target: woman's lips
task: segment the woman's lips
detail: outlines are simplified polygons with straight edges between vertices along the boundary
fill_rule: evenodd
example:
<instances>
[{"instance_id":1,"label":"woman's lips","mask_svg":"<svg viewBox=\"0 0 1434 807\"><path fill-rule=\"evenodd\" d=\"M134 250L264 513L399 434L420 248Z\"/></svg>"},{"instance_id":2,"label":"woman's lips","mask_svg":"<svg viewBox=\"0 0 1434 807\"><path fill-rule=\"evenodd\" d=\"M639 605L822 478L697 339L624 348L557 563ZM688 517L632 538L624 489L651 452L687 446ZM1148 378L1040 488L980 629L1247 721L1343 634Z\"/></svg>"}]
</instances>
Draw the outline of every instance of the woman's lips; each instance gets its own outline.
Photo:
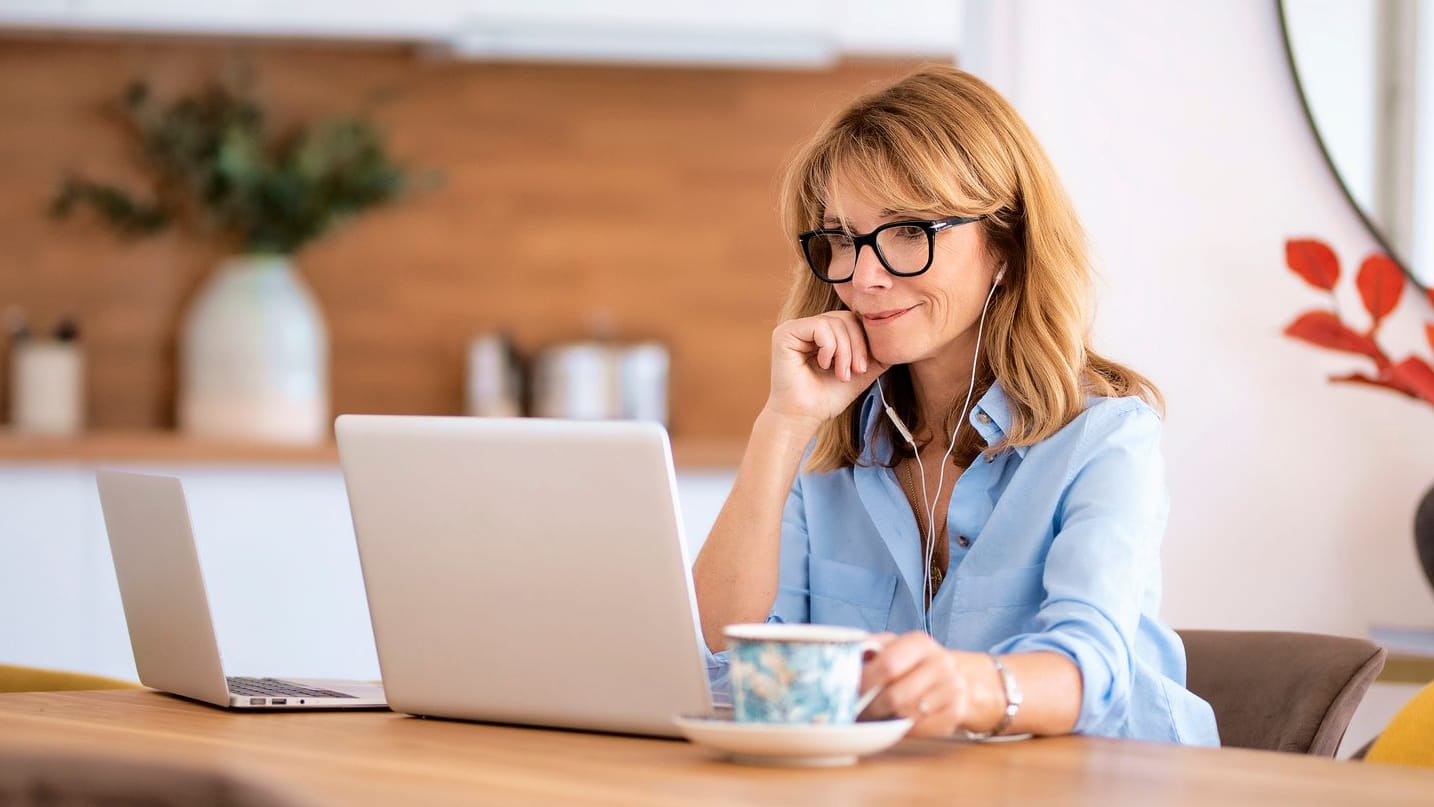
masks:
<instances>
[{"instance_id":1,"label":"woman's lips","mask_svg":"<svg viewBox=\"0 0 1434 807\"><path fill-rule=\"evenodd\" d=\"M904 309L894 309L885 311L865 313L862 316L863 322L868 325L882 325L895 321L917 306L912 306Z\"/></svg>"}]
</instances>

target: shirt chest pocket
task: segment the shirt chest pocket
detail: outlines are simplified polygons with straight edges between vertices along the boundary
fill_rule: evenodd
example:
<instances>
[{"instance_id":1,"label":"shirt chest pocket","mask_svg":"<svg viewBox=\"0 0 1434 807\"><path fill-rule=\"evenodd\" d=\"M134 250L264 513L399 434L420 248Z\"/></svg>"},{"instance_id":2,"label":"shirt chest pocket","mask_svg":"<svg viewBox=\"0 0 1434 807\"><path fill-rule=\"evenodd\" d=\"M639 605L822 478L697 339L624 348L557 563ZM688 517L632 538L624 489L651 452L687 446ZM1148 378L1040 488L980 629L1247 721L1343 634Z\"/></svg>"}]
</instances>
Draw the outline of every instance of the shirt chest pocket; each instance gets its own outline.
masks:
<instances>
[{"instance_id":1,"label":"shirt chest pocket","mask_svg":"<svg viewBox=\"0 0 1434 807\"><path fill-rule=\"evenodd\" d=\"M1005 569L982 575L959 576L951 582L955 584L954 609L960 611L969 611L1037 605L1043 601L1046 594L1043 581L1044 563L1036 565Z\"/></svg>"},{"instance_id":2,"label":"shirt chest pocket","mask_svg":"<svg viewBox=\"0 0 1434 807\"><path fill-rule=\"evenodd\" d=\"M809 560L809 583L810 619L811 623L858 627L873 631L886 630L898 581L897 576L873 569L812 556Z\"/></svg>"}]
</instances>

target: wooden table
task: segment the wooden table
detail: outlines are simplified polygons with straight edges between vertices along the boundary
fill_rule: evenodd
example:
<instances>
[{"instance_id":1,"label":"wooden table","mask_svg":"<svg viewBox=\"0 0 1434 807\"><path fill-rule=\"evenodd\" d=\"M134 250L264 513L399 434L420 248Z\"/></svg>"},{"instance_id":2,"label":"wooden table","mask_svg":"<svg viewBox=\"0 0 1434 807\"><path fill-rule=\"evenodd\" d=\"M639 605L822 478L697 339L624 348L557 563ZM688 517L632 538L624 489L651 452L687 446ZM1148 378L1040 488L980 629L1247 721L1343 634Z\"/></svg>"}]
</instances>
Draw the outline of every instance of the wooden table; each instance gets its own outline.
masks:
<instances>
[{"instance_id":1,"label":"wooden table","mask_svg":"<svg viewBox=\"0 0 1434 807\"><path fill-rule=\"evenodd\" d=\"M232 713L146 690L0 695L0 756L21 749L95 752L221 768L239 776L257 778L325 804L574 803L621 804L809 804L1049 802L1102 804L1194 804L1227 807L1243 804L1429 804L1434 801L1434 772L1251 751L1198 749L1150 743L1069 737L984 745L947 741L908 741L846 769L803 769L740 766L719 760L701 748L684 742L417 719L387 712Z\"/></svg>"}]
</instances>

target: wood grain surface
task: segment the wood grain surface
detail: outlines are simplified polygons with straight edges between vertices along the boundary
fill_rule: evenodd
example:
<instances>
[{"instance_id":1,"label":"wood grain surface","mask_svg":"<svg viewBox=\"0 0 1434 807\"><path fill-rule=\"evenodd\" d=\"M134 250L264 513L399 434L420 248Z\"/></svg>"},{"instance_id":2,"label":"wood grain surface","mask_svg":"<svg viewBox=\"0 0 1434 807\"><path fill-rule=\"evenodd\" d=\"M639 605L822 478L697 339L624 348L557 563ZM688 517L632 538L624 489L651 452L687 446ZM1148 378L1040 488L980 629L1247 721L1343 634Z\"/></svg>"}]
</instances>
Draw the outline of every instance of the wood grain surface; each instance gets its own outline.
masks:
<instances>
[{"instance_id":1,"label":"wood grain surface","mask_svg":"<svg viewBox=\"0 0 1434 807\"><path fill-rule=\"evenodd\" d=\"M364 804L557 803L588 804L860 804L1039 803L1122 805L1427 804L1434 787L1434 772L1284 754L1075 737L980 745L951 741L908 741L845 769L802 769L735 765L686 742L421 719L390 713L233 713L146 690L0 695L0 751L46 751L163 760L257 779L324 803Z\"/></svg>"},{"instance_id":2,"label":"wood grain surface","mask_svg":"<svg viewBox=\"0 0 1434 807\"><path fill-rule=\"evenodd\" d=\"M219 255L202 237L178 232L125 244L87 214L63 223L46 217L46 204L67 171L143 187L104 109L131 79L148 78L162 96L248 64L277 124L363 110L382 126L397 157L438 175L439 183L387 208L370 212L300 254L299 265L323 308L332 343L332 401L335 412L460 414L465 346L474 334L506 329L525 353L603 331L618 341L660 339L672 349L671 424L674 436L742 444L766 393L769 339L795 257L775 213L778 174L790 155L824 118L857 93L907 72L912 63L859 62L819 71L502 64L439 60L399 47L138 39L52 40L0 37L0 308L19 303L42 330L64 315L78 316L86 337L89 422L99 429L138 430L173 426L177 330L188 298ZM0 348L0 390L9 382Z\"/></svg>"}]
</instances>

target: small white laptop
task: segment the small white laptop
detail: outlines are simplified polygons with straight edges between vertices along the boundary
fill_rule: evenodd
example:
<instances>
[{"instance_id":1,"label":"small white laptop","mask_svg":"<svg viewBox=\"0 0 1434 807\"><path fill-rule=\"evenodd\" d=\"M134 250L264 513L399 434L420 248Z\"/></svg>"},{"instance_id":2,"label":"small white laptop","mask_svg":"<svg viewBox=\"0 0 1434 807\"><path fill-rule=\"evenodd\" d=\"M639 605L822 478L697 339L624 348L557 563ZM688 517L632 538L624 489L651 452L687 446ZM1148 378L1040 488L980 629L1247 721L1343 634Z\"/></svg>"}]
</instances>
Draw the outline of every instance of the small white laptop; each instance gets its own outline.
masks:
<instances>
[{"instance_id":1,"label":"small white laptop","mask_svg":"<svg viewBox=\"0 0 1434 807\"><path fill-rule=\"evenodd\" d=\"M416 715L646 735L677 736L673 715L711 711L700 629L677 506L674 472L666 431L655 423L342 415L335 426L382 674L391 709Z\"/></svg>"},{"instance_id":2,"label":"small white laptop","mask_svg":"<svg viewBox=\"0 0 1434 807\"><path fill-rule=\"evenodd\" d=\"M380 708L386 705L381 685L333 680L225 677L183 489L178 478L101 470L96 474L100 499L137 669L143 685L222 707L246 709L326 709Z\"/></svg>"}]
</instances>

